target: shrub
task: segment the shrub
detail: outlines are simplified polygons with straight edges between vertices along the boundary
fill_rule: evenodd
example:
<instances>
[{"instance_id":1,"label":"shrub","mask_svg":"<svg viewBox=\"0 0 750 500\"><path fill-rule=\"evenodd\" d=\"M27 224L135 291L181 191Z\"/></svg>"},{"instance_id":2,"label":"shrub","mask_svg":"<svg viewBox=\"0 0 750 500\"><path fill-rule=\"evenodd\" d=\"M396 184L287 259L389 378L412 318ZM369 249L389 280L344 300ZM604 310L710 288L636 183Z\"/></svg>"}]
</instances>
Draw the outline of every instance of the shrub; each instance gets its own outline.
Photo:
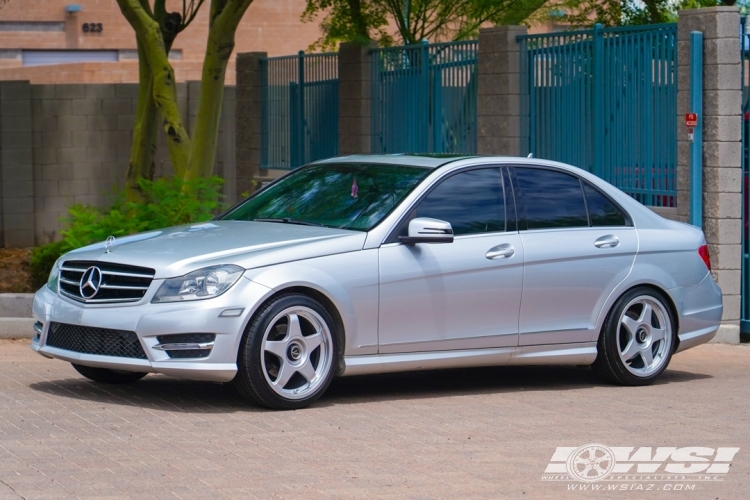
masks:
<instances>
[{"instance_id":1,"label":"shrub","mask_svg":"<svg viewBox=\"0 0 750 500\"><path fill-rule=\"evenodd\" d=\"M104 240L110 235L119 237L171 226L209 220L217 212L224 208L221 191L223 180L216 176L187 181L176 178L164 178L153 181L142 179L140 185L145 201L141 203L126 202L122 195L117 196L112 206L108 209L76 204L68 207L68 217L62 219L68 226L61 232L64 238L60 241L33 248L30 261L32 277L35 286L40 287L45 283L55 261L63 254L71 250Z\"/></svg>"},{"instance_id":2,"label":"shrub","mask_svg":"<svg viewBox=\"0 0 750 500\"><path fill-rule=\"evenodd\" d=\"M53 243L42 245L31 250L30 264L32 285L36 288L43 286L46 282L51 269L57 259L69 249L64 241L59 241Z\"/></svg>"}]
</instances>

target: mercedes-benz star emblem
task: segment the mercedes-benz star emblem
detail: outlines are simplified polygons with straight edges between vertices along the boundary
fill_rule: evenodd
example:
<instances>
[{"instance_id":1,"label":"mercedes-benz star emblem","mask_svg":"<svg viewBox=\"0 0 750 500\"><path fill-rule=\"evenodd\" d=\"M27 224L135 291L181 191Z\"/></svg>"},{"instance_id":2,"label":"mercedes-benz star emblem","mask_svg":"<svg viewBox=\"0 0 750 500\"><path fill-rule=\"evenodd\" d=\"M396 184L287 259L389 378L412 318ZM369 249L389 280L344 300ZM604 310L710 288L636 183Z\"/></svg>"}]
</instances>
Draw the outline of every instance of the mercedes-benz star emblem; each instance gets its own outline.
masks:
<instances>
[{"instance_id":1,"label":"mercedes-benz star emblem","mask_svg":"<svg viewBox=\"0 0 750 500\"><path fill-rule=\"evenodd\" d=\"M115 245L115 237L110 235L106 240L105 243L105 252L110 254L113 250Z\"/></svg>"},{"instance_id":2,"label":"mercedes-benz star emblem","mask_svg":"<svg viewBox=\"0 0 750 500\"><path fill-rule=\"evenodd\" d=\"M79 289L81 296L85 299L92 299L98 292L102 283L102 272L98 267L92 266L86 270L81 278Z\"/></svg>"}]
</instances>

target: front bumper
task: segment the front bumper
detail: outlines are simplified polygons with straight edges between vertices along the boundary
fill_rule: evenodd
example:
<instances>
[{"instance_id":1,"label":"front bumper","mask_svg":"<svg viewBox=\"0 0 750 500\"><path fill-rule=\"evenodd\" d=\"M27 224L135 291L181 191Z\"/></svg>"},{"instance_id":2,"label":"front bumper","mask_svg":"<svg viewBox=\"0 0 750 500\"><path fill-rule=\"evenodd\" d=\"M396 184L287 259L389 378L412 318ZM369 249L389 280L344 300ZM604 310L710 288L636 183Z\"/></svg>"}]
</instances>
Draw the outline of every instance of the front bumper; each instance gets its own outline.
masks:
<instances>
[{"instance_id":1,"label":"front bumper","mask_svg":"<svg viewBox=\"0 0 750 500\"><path fill-rule=\"evenodd\" d=\"M227 293L212 299L175 303L151 304L153 296L164 280L154 280L144 298L140 302L120 304L84 305L56 294L45 286L36 293L32 309L34 318L43 324L41 334L32 341L31 348L45 357L59 359L88 366L141 372L160 373L183 379L229 382L237 373L237 353L243 332L256 307L272 293L271 289L243 277ZM135 332L147 357L142 359L74 352L47 345L50 322L80 326L130 331ZM207 357L191 359L170 358L166 351L153 348L159 344L156 336L189 333L210 333L216 335L213 347ZM237 316L220 316L227 310L243 310Z\"/></svg>"}]
</instances>

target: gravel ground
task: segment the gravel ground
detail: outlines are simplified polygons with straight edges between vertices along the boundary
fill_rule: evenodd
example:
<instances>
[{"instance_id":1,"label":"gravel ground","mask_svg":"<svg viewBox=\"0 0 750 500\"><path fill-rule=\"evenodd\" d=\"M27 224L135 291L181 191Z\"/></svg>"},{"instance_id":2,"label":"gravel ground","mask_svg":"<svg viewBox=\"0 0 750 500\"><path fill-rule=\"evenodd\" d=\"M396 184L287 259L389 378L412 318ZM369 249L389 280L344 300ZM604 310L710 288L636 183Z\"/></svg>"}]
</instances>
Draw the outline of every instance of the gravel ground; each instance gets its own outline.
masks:
<instances>
[{"instance_id":1,"label":"gravel ground","mask_svg":"<svg viewBox=\"0 0 750 500\"><path fill-rule=\"evenodd\" d=\"M504 367L357 377L336 380L326 395L309 409L291 412L271 412L246 405L230 385L184 382L153 374L130 386L102 386L83 379L66 363L42 358L29 350L28 341L0 341L0 498L243 498L658 498L745 499L750 491L750 347L709 344L675 356L663 378L651 387L625 388L602 384L588 369L571 367ZM541 479L557 447L576 447L596 442L611 447L739 447L728 472L711 481L684 480L599 482L545 481Z\"/></svg>"},{"instance_id":2,"label":"gravel ground","mask_svg":"<svg viewBox=\"0 0 750 500\"><path fill-rule=\"evenodd\" d=\"M35 290L31 283L31 278L29 261L30 257L30 249L0 248L0 293L33 293Z\"/></svg>"}]
</instances>

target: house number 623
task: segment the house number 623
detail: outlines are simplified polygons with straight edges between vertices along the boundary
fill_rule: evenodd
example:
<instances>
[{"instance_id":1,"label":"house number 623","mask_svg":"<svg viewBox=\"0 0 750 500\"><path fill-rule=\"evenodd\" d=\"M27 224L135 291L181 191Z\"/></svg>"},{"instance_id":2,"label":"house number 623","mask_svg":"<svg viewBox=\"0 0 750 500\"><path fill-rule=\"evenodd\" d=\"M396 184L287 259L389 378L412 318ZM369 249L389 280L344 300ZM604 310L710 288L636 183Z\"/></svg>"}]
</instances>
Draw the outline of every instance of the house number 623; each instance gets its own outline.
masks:
<instances>
[{"instance_id":1,"label":"house number 623","mask_svg":"<svg viewBox=\"0 0 750 500\"><path fill-rule=\"evenodd\" d=\"M100 33L103 31L103 27L102 23L83 23L82 28L83 32L86 33Z\"/></svg>"}]
</instances>

